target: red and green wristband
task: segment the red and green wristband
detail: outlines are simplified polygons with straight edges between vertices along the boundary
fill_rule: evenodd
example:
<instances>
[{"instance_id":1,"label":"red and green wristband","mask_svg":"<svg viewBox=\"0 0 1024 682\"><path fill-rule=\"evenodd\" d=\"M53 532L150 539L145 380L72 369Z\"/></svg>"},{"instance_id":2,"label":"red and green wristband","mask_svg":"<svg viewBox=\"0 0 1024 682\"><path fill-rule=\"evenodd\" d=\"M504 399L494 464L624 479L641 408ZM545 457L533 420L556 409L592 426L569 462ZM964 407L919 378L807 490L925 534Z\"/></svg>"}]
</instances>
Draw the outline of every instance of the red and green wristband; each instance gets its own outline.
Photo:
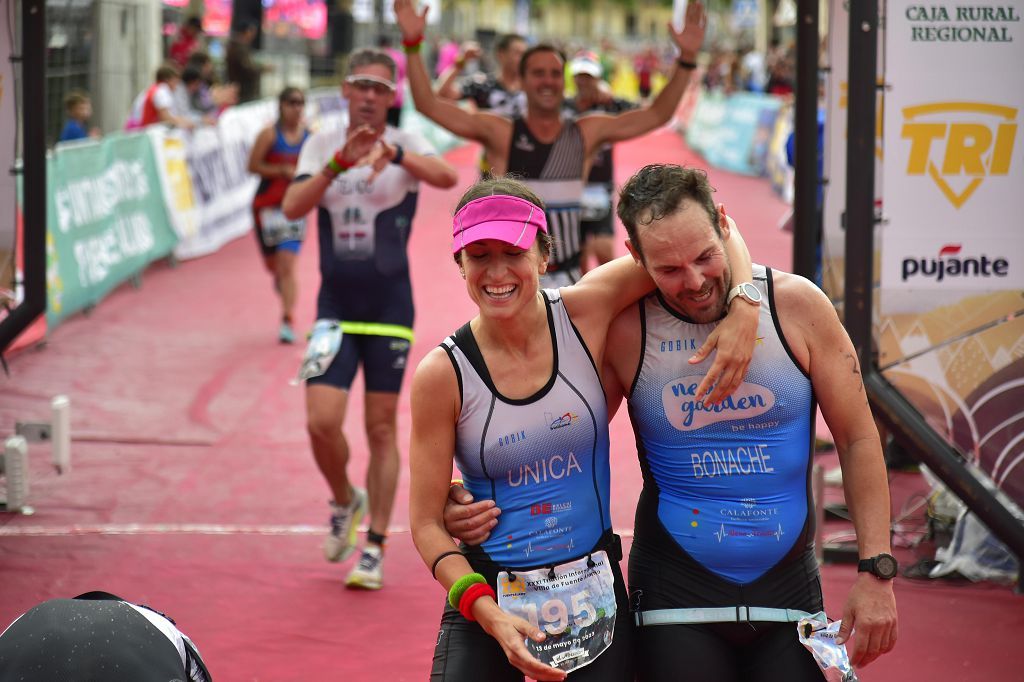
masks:
<instances>
[{"instance_id":1,"label":"red and green wristband","mask_svg":"<svg viewBox=\"0 0 1024 682\"><path fill-rule=\"evenodd\" d=\"M424 38L422 35L412 40L403 40L402 43L403 49L406 54L418 53L420 51Z\"/></svg>"},{"instance_id":2,"label":"red and green wristband","mask_svg":"<svg viewBox=\"0 0 1024 682\"><path fill-rule=\"evenodd\" d=\"M454 582L449 590L448 599L450 605L455 609L459 609L460 603L464 593L474 584L482 584L486 585L486 579L482 574L476 573L471 573L461 577Z\"/></svg>"},{"instance_id":3,"label":"red and green wristband","mask_svg":"<svg viewBox=\"0 0 1024 682\"><path fill-rule=\"evenodd\" d=\"M474 583L467 588L463 594L459 602L459 612L469 621L475 621L472 611L472 607L476 600L482 597L489 596L497 602L494 590L487 583Z\"/></svg>"},{"instance_id":4,"label":"red and green wristband","mask_svg":"<svg viewBox=\"0 0 1024 682\"><path fill-rule=\"evenodd\" d=\"M324 173L333 179L335 177L348 170L354 165L346 161L343 157L340 151L337 151L327 163L324 169Z\"/></svg>"}]
</instances>

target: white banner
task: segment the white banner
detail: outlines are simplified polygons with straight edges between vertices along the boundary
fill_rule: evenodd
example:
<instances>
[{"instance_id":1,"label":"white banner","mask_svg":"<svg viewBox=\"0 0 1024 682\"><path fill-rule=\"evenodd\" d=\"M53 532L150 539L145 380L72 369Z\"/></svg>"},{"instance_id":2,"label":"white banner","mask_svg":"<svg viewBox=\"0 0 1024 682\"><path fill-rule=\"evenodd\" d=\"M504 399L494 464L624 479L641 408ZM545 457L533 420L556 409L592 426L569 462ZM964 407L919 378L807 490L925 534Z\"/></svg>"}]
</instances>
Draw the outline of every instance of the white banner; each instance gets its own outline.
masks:
<instances>
[{"instance_id":1,"label":"white banner","mask_svg":"<svg viewBox=\"0 0 1024 682\"><path fill-rule=\"evenodd\" d=\"M180 239L174 255L180 259L200 257L214 252L228 242L243 235L253 228L252 202L260 179L248 172L248 156L258 133L276 119L278 102L270 98L226 110L215 126L199 128L191 132L172 130L162 126L151 126L146 130L158 160L159 173L171 223ZM347 109L336 88L308 91L307 120L312 129L332 128L347 125Z\"/></svg>"},{"instance_id":2,"label":"white banner","mask_svg":"<svg viewBox=\"0 0 1024 682\"><path fill-rule=\"evenodd\" d=\"M890 87L886 101L885 212L888 221L883 232L881 271L882 313L923 312L958 301L971 294L1024 289L1024 142L1019 130L1024 108L1024 30L1021 2L999 5L970 5L952 1L918 5L901 0L889 2L887 29L887 80Z\"/></svg>"},{"instance_id":3,"label":"white banner","mask_svg":"<svg viewBox=\"0 0 1024 682\"><path fill-rule=\"evenodd\" d=\"M259 180L248 171L248 156L256 136L262 128L275 120L275 102L264 100L260 102L227 109L214 127L197 129L188 140L186 147L187 165L192 180L193 200L199 216L197 233L179 243L174 252L181 259L197 257L216 251L224 244L244 234L253 228L251 205Z\"/></svg>"}]
</instances>

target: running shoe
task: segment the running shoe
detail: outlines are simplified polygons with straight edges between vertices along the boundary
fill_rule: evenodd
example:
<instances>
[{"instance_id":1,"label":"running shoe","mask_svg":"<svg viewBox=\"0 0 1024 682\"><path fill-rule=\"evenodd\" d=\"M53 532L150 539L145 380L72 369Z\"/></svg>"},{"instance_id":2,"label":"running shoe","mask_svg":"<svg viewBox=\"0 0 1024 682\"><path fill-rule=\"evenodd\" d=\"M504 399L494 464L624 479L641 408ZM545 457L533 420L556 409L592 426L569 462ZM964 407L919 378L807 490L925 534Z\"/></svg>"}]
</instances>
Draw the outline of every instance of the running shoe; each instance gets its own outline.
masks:
<instances>
[{"instance_id":1,"label":"running shoe","mask_svg":"<svg viewBox=\"0 0 1024 682\"><path fill-rule=\"evenodd\" d=\"M353 589L376 590L381 589L383 574L382 568L383 556L382 547L369 543L363 550L359 560L346 579L346 586Z\"/></svg>"},{"instance_id":2,"label":"running shoe","mask_svg":"<svg viewBox=\"0 0 1024 682\"><path fill-rule=\"evenodd\" d=\"M282 321L279 331L279 339L282 344L293 344L295 340L295 334L293 329L288 322Z\"/></svg>"},{"instance_id":3,"label":"running shoe","mask_svg":"<svg viewBox=\"0 0 1024 682\"><path fill-rule=\"evenodd\" d=\"M334 501L330 502L332 509L330 523L331 529L324 542L323 548L325 557L329 562L337 562L342 561L349 557L356 548L358 526L367 512L367 496L365 490L353 486L352 500L348 506L339 506Z\"/></svg>"}]
</instances>

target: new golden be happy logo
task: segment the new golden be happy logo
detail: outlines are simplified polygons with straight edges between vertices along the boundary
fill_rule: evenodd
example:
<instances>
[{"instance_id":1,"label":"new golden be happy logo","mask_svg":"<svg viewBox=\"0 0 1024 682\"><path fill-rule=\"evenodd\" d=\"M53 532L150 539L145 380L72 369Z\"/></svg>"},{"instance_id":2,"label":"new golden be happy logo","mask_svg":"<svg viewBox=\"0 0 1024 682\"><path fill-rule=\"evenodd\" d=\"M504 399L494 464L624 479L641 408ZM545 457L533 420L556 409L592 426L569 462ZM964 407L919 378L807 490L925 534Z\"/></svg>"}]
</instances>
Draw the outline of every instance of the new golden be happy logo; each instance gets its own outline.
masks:
<instances>
[{"instance_id":1,"label":"new golden be happy logo","mask_svg":"<svg viewBox=\"0 0 1024 682\"><path fill-rule=\"evenodd\" d=\"M908 176L928 175L955 208L962 207L987 178L1009 175L1017 133L1018 108L984 102L952 101L930 103L904 108L901 137L908 140L910 144L906 168Z\"/></svg>"}]
</instances>

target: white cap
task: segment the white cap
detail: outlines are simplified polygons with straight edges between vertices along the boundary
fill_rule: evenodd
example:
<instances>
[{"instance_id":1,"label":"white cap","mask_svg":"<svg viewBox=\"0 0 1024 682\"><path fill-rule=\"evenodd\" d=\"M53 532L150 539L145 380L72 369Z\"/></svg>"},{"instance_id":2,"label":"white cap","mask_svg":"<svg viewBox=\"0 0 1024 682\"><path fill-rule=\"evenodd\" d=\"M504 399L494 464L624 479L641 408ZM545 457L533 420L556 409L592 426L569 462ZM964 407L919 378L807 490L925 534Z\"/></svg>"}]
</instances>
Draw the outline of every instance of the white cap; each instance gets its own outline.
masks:
<instances>
[{"instance_id":1,"label":"white cap","mask_svg":"<svg viewBox=\"0 0 1024 682\"><path fill-rule=\"evenodd\" d=\"M571 76L583 74L591 76L600 79L602 76L602 66L595 60L588 56L578 56L571 60L569 64L569 71Z\"/></svg>"}]
</instances>

